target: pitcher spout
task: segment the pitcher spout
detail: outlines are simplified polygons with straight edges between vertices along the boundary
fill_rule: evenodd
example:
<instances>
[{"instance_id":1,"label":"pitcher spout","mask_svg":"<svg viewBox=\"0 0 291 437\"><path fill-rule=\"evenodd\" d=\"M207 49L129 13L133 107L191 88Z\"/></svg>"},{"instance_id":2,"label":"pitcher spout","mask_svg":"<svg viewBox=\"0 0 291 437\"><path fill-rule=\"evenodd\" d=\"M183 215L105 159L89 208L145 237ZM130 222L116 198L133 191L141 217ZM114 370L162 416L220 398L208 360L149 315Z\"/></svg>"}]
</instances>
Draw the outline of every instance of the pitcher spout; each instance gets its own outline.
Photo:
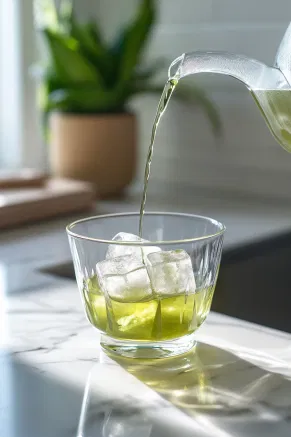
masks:
<instances>
[{"instance_id":1,"label":"pitcher spout","mask_svg":"<svg viewBox=\"0 0 291 437\"><path fill-rule=\"evenodd\" d=\"M261 62L254 60L242 55L237 55L224 52L196 52L184 54L178 58L170 65L169 72L169 78L174 78L178 81L184 77L189 75L201 73L213 73L227 75L237 79L244 84L249 89L269 128L280 145L291 153L291 87L286 77L291 65L291 55L288 59L288 46L291 54L291 26L284 42L283 41L279 50L275 67L270 67ZM284 75L280 68L284 69Z\"/></svg>"},{"instance_id":2,"label":"pitcher spout","mask_svg":"<svg viewBox=\"0 0 291 437\"><path fill-rule=\"evenodd\" d=\"M189 75L201 73L211 73L227 75L237 79L246 85L250 90L265 89L284 89L291 88L283 74L278 68L270 67L259 61L247 57L243 55L231 54L233 53L210 51L204 52L196 51L198 52L186 53L174 60L170 66L168 74L170 78L177 78L178 80Z\"/></svg>"}]
</instances>

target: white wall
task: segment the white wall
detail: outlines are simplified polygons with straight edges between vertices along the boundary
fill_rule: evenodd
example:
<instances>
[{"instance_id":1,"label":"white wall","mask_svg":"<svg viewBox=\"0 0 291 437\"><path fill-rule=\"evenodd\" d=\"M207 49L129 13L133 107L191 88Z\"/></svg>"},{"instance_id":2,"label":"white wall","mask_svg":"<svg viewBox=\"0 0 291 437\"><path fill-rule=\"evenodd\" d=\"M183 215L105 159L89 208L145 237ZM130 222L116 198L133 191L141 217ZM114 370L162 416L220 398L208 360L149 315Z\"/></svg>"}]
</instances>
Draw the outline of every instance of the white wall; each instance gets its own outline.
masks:
<instances>
[{"instance_id":1,"label":"white wall","mask_svg":"<svg viewBox=\"0 0 291 437\"><path fill-rule=\"evenodd\" d=\"M268 130L248 91L240 84L232 79L218 76L191 77L189 83L194 80L207 88L210 95L219 107L224 124L224 139L219 146L214 142L207 122L197 109L182 107L176 103L170 104L168 112L161 124L152 169L152 182L174 182L196 187L201 186L234 192L291 197L291 157L277 145ZM291 4L289 0L274 1L270 0L202 0L160 0L160 21L151 44L148 57L164 56L171 60L182 53L188 51L210 49L231 51L245 54L263 61L272 64L280 41L291 18ZM151 126L158 98L147 98L136 103L140 121L140 160L139 181L141 179ZM132 13L134 7L139 2L132 0L122 0L122 4L113 0L99 0L98 15L107 25L111 34L120 21L124 21L127 12Z\"/></svg>"}]
</instances>

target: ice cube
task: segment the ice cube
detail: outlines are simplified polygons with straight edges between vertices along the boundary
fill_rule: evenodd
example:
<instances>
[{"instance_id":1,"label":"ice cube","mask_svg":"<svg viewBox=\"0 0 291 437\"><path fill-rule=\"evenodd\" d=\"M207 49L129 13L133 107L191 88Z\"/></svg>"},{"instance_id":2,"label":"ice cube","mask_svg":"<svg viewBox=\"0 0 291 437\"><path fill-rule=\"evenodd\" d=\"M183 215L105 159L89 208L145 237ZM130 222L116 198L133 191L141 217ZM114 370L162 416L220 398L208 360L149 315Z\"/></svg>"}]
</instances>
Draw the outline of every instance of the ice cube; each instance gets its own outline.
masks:
<instances>
[{"instance_id":1,"label":"ice cube","mask_svg":"<svg viewBox=\"0 0 291 437\"><path fill-rule=\"evenodd\" d=\"M148 269L153 289L158 295L182 294L185 293L195 293L196 285L190 256L183 250L173 250L171 251L161 251L154 253L148 254Z\"/></svg>"},{"instance_id":2,"label":"ice cube","mask_svg":"<svg viewBox=\"0 0 291 437\"><path fill-rule=\"evenodd\" d=\"M103 292L110 296L112 298L119 301L138 302L151 296L152 290L149 277L146 266L133 254L107 259L96 264L96 269L98 278Z\"/></svg>"},{"instance_id":3,"label":"ice cube","mask_svg":"<svg viewBox=\"0 0 291 437\"><path fill-rule=\"evenodd\" d=\"M116 245L112 244L114 245L109 245L106 255L106 259L108 259L126 255L135 255L138 259L142 261L142 250L145 256L153 252L156 252L162 250L158 247L152 246L142 247L144 248L139 247L120 245ZM143 239L136 235L123 232L121 232L113 237L112 241L117 241L144 242L148 242L148 240Z\"/></svg>"}]
</instances>

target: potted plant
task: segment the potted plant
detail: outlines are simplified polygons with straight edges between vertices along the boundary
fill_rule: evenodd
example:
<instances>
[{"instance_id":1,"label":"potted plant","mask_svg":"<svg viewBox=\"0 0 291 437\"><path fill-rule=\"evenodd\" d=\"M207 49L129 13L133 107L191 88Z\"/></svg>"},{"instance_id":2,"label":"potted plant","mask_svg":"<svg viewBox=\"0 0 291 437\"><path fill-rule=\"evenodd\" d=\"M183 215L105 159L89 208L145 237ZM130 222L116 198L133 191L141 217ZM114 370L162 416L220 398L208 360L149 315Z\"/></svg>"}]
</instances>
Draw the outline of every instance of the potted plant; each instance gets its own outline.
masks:
<instances>
[{"instance_id":1,"label":"potted plant","mask_svg":"<svg viewBox=\"0 0 291 437\"><path fill-rule=\"evenodd\" d=\"M37 3L38 7L35 17L45 43L46 53L46 64L40 67L40 104L49 134L50 152L50 162L52 173L58 176L90 181L96 184L99 195L103 197L122 192L134 177L136 156L136 119L128 105L132 97L141 93L161 93L163 86L154 84L153 79L162 66L160 60L145 68L142 63L142 54L156 20L157 1L153 0L141 0L135 17L118 35L113 41L107 42L103 39L97 23L93 21L82 23L77 20L72 0L61 0L58 11L53 0L44 0ZM201 89L193 87L185 93L181 86L173 96L189 99L202 107L207 114L216 133L220 130L220 120L215 108Z\"/></svg>"}]
</instances>

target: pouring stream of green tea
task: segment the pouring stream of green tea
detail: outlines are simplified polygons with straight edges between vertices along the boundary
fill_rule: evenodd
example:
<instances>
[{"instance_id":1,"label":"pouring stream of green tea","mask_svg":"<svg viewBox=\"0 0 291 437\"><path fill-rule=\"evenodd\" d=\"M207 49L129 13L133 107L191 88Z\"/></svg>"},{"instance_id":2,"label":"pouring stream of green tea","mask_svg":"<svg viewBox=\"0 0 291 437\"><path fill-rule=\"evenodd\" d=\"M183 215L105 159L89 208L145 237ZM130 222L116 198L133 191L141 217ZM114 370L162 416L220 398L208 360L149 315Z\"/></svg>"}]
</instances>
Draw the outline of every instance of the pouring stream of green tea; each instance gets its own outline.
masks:
<instances>
[{"instance_id":1,"label":"pouring stream of green tea","mask_svg":"<svg viewBox=\"0 0 291 437\"><path fill-rule=\"evenodd\" d=\"M178 80L174 78L168 80L166 84L162 93L153 125L152 129L150 145L149 148L146 162L144 178L144 183L143 192L140 210L139 225L139 236L142 237L142 232L143 218L144 214L147 195L148 183L149 183L150 171L154 149L154 145L158 126L161 118L165 111L167 106L176 86L177 86Z\"/></svg>"},{"instance_id":2,"label":"pouring stream of green tea","mask_svg":"<svg viewBox=\"0 0 291 437\"><path fill-rule=\"evenodd\" d=\"M242 55L216 51L185 53L173 61L169 69L168 79L162 93L153 125L145 169L143 193L141 202L139 224L139 236L142 237L143 223L151 165L153 156L155 139L159 122L166 109L173 92L179 80L186 76L201 73L207 73L227 75L237 79L247 87L273 135L279 144L287 151L291 153L291 24L290 24L279 47L273 68L261 62Z\"/></svg>"}]
</instances>

